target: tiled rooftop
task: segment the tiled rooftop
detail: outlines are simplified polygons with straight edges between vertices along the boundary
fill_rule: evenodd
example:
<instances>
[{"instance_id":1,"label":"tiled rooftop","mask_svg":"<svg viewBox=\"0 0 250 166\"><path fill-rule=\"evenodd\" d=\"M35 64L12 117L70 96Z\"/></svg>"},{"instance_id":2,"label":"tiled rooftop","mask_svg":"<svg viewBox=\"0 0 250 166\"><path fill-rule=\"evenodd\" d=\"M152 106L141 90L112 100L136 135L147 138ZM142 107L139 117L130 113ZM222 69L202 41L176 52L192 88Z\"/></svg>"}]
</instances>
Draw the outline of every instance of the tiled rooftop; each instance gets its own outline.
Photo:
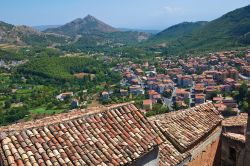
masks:
<instances>
[{"instance_id":1,"label":"tiled rooftop","mask_svg":"<svg viewBox=\"0 0 250 166\"><path fill-rule=\"evenodd\" d=\"M79 117L84 116L95 113L101 112L105 110L111 109L116 107L120 107L124 105L131 104L129 103L123 103L121 104L117 104L106 106L92 107L87 109L77 110L72 110L71 112L67 113L55 114L57 115L47 117L42 119L40 119L33 121L23 122L5 126L0 127L0 133L3 132L8 132L22 130L25 128L30 128L42 126L47 125L54 123L58 123L62 121L70 120Z\"/></svg>"},{"instance_id":2,"label":"tiled rooftop","mask_svg":"<svg viewBox=\"0 0 250 166\"><path fill-rule=\"evenodd\" d=\"M173 112L161 115L156 116L150 119L150 120L154 122L156 126L160 129L168 140L181 152L186 152L200 142L201 138L206 135L210 132L220 124L223 118L219 114L219 113L215 108L212 103L206 103L199 105L190 109Z\"/></svg>"},{"instance_id":3,"label":"tiled rooftop","mask_svg":"<svg viewBox=\"0 0 250 166\"><path fill-rule=\"evenodd\" d=\"M159 146L160 148L160 163L159 161L160 166L172 166L180 164L180 163L191 155L189 152L186 152L182 153L178 151L168 139L167 139L156 125L155 123L152 123L153 126L158 135L160 135L161 138L164 142Z\"/></svg>"},{"instance_id":4,"label":"tiled rooftop","mask_svg":"<svg viewBox=\"0 0 250 166\"><path fill-rule=\"evenodd\" d=\"M246 137L244 135L235 133L225 132L227 133L223 133L223 136L232 140L238 141L242 143L245 143L246 139Z\"/></svg>"},{"instance_id":5,"label":"tiled rooftop","mask_svg":"<svg viewBox=\"0 0 250 166\"><path fill-rule=\"evenodd\" d=\"M46 121L40 122L40 125L30 126L22 126L26 128L16 128L19 130L10 132L5 128L1 134L2 138L0 152L2 155L4 161L4 165L16 166L29 165L41 166L50 165L89 165L93 166L102 165L125 165L138 158L162 143L162 139L156 132L151 124L133 104L125 105L89 115L83 115L61 121L47 124Z\"/></svg>"},{"instance_id":6,"label":"tiled rooftop","mask_svg":"<svg viewBox=\"0 0 250 166\"><path fill-rule=\"evenodd\" d=\"M229 118L224 119L222 123L222 126L246 126L247 124L248 114L246 113L241 113L240 115L231 117Z\"/></svg>"}]
</instances>

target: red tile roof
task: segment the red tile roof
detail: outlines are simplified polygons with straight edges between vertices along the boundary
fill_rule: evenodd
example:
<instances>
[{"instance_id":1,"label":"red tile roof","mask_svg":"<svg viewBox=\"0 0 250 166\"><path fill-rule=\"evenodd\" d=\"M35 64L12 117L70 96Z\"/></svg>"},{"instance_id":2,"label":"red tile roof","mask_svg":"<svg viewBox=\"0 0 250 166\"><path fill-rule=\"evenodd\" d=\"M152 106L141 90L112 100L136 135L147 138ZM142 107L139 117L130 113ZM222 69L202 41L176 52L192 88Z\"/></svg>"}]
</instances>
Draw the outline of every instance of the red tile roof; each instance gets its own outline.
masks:
<instances>
[{"instance_id":1,"label":"red tile roof","mask_svg":"<svg viewBox=\"0 0 250 166\"><path fill-rule=\"evenodd\" d=\"M195 97L197 99L204 99L205 98L205 94L196 94Z\"/></svg>"},{"instance_id":2,"label":"red tile roof","mask_svg":"<svg viewBox=\"0 0 250 166\"><path fill-rule=\"evenodd\" d=\"M247 126L248 114L246 113L241 113L240 115L227 118L223 120L222 125L223 126L229 126L227 127L232 126Z\"/></svg>"},{"instance_id":3,"label":"red tile roof","mask_svg":"<svg viewBox=\"0 0 250 166\"><path fill-rule=\"evenodd\" d=\"M154 90L149 90L148 93L150 95L158 95L159 93Z\"/></svg>"},{"instance_id":4,"label":"red tile roof","mask_svg":"<svg viewBox=\"0 0 250 166\"><path fill-rule=\"evenodd\" d=\"M235 133L225 132L227 133L223 133L222 135L227 138L233 140L238 141L242 143L245 143L246 139L246 137L244 135Z\"/></svg>"},{"instance_id":5,"label":"red tile roof","mask_svg":"<svg viewBox=\"0 0 250 166\"><path fill-rule=\"evenodd\" d=\"M210 132L220 124L223 118L215 108L212 103L206 103L199 105L190 109L173 112L161 115L156 116L151 119L156 125L156 126L160 128L163 133L180 152L184 152L188 150L194 146L199 143L202 137Z\"/></svg>"},{"instance_id":6,"label":"red tile roof","mask_svg":"<svg viewBox=\"0 0 250 166\"><path fill-rule=\"evenodd\" d=\"M3 137L1 143L0 151L6 165L79 165L125 165L138 158L162 143L162 140L149 122L133 104L129 104L120 107L85 116L82 115L76 118L47 125L45 120L43 125L38 127L27 126L19 131L6 132L6 137Z\"/></svg>"},{"instance_id":7,"label":"red tile roof","mask_svg":"<svg viewBox=\"0 0 250 166\"><path fill-rule=\"evenodd\" d=\"M190 93L185 90L186 89L181 89L177 88L176 90L176 94L188 94Z\"/></svg>"},{"instance_id":8,"label":"red tile roof","mask_svg":"<svg viewBox=\"0 0 250 166\"><path fill-rule=\"evenodd\" d=\"M224 99L221 97L213 97L213 101L222 101Z\"/></svg>"},{"instance_id":9,"label":"red tile roof","mask_svg":"<svg viewBox=\"0 0 250 166\"><path fill-rule=\"evenodd\" d=\"M148 100L143 100L143 105L150 105L154 102L150 99L146 99Z\"/></svg>"},{"instance_id":10,"label":"red tile roof","mask_svg":"<svg viewBox=\"0 0 250 166\"><path fill-rule=\"evenodd\" d=\"M188 152L186 152L182 153L177 150L174 146L163 134L160 130L161 129L157 127L155 123L152 123L153 126L158 135L160 135L160 136L164 142L160 145L160 163L159 161L160 166L172 166L180 164L182 161L191 156L192 155ZM153 120L154 118L154 117L150 119Z\"/></svg>"}]
</instances>

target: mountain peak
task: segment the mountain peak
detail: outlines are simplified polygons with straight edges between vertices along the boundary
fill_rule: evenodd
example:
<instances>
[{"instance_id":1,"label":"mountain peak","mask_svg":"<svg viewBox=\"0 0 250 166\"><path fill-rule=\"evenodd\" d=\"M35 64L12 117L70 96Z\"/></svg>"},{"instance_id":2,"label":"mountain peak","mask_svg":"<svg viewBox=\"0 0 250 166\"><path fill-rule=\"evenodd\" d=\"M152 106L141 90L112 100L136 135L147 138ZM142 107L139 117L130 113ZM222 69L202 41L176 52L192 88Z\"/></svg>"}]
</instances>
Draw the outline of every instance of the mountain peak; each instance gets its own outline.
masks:
<instances>
[{"instance_id":1,"label":"mountain peak","mask_svg":"<svg viewBox=\"0 0 250 166\"><path fill-rule=\"evenodd\" d=\"M85 19L97 19L95 17L89 14L85 17L83 18Z\"/></svg>"},{"instance_id":2,"label":"mountain peak","mask_svg":"<svg viewBox=\"0 0 250 166\"><path fill-rule=\"evenodd\" d=\"M71 22L57 28L52 28L45 30L45 32L54 33L63 35L74 36L84 34L103 33L117 32L118 30L115 28L99 20L93 16L92 15L88 15L85 17L76 19Z\"/></svg>"},{"instance_id":3,"label":"mountain peak","mask_svg":"<svg viewBox=\"0 0 250 166\"><path fill-rule=\"evenodd\" d=\"M89 14L81 20L84 20L82 21L93 22L102 22L93 16Z\"/></svg>"}]
</instances>

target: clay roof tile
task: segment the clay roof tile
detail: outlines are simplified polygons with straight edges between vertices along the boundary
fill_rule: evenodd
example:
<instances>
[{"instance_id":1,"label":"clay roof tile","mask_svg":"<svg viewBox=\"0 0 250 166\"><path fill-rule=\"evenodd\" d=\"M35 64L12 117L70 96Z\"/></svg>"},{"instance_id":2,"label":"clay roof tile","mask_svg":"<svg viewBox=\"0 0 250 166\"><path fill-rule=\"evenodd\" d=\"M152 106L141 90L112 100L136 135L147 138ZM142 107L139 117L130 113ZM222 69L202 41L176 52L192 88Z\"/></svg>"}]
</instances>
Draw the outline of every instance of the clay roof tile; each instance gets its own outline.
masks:
<instances>
[{"instance_id":1,"label":"clay roof tile","mask_svg":"<svg viewBox=\"0 0 250 166\"><path fill-rule=\"evenodd\" d=\"M25 128L15 131L15 135L11 132L7 133L7 137L3 139L1 146L6 157L6 161L10 165L19 163L20 165L24 164L31 165L108 165L126 165L152 149L154 145L158 145L162 142L160 138L147 120L137 108L132 104L126 104L114 108L110 108L92 115L90 114L86 116L82 115L73 119L68 119L66 118L60 121L46 123L47 119L45 118L43 123L41 119L39 123L44 125L36 127L25 125L22 126Z\"/></svg>"}]
</instances>

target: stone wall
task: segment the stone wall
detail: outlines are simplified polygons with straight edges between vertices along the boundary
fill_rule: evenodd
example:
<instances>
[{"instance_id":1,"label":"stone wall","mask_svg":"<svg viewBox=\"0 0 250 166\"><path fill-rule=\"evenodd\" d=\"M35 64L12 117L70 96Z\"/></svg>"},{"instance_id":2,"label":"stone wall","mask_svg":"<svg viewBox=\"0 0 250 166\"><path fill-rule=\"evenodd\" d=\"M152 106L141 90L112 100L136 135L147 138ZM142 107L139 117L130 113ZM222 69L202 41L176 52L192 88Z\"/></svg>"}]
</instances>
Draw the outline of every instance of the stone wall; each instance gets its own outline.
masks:
<instances>
[{"instance_id":1,"label":"stone wall","mask_svg":"<svg viewBox=\"0 0 250 166\"><path fill-rule=\"evenodd\" d=\"M221 128L219 127L208 137L209 138L193 149L192 154L192 158L188 166L220 166L221 142L220 143Z\"/></svg>"},{"instance_id":2,"label":"stone wall","mask_svg":"<svg viewBox=\"0 0 250 166\"><path fill-rule=\"evenodd\" d=\"M234 133L241 134L245 135L246 131L246 126L231 126L227 127L223 127L223 134L225 132L229 132Z\"/></svg>"},{"instance_id":3,"label":"stone wall","mask_svg":"<svg viewBox=\"0 0 250 166\"><path fill-rule=\"evenodd\" d=\"M249 109L248 116L247 130L246 133L246 141L245 146L244 157L242 165L245 166L249 166L250 164L250 111ZM248 98L250 101L250 95L249 93Z\"/></svg>"},{"instance_id":4,"label":"stone wall","mask_svg":"<svg viewBox=\"0 0 250 166\"><path fill-rule=\"evenodd\" d=\"M189 166L219 166L220 164L220 138L219 138L213 142L209 145L208 144L207 148L203 151L191 161L188 165Z\"/></svg>"},{"instance_id":5,"label":"stone wall","mask_svg":"<svg viewBox=\"0 0 250 166\"><path fill-rule=\"evenodd\" d=\"M3 160L0 154L0 166L3 166L4 164Z\"/></svg>"},{"instance_id":6,"label":"stone wall","mask_svg":"<svg viewBox=\"0 0 250 166\"><path fill-rule=\"evenodd\" d=\"M221 152L223 155L221 157L221 165L224 166L242 166L242 162L244 157L244 150L245 152L244 146L246 146L242 142L230 139L224 136L222 136L222 141Z\"/></svg>"}]
</instances>

